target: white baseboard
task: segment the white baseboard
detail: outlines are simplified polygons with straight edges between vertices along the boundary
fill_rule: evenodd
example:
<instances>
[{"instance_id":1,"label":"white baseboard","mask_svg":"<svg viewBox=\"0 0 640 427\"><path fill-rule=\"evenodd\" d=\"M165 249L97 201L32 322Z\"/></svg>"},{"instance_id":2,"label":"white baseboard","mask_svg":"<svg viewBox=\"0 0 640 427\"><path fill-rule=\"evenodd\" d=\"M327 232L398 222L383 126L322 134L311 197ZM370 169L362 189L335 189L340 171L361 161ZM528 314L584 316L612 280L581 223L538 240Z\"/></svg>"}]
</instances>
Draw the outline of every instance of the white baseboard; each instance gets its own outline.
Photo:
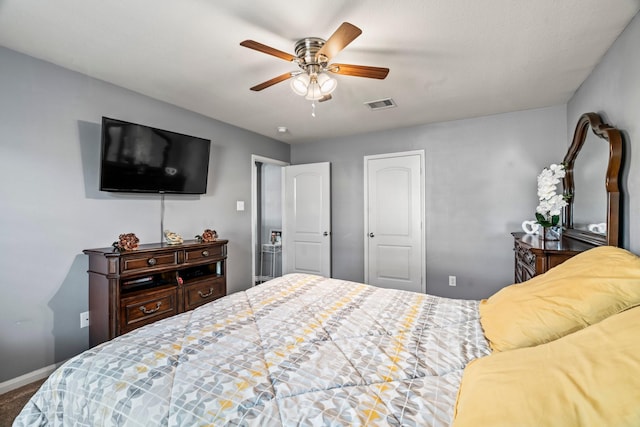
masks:
<instances>
[{"instance_id":1,"label":"white baseboard","mask_svg":"<svg viewBox=\"0 0 640 427\"><path fill-rule=\"evenodd\" d=\"M43 379L47 377L60 366L65 362L61 362L56 364L50 365L39 369L4 382L0 383L0 394L3 394L38 380Z\"/></svg>"}]
</instances>

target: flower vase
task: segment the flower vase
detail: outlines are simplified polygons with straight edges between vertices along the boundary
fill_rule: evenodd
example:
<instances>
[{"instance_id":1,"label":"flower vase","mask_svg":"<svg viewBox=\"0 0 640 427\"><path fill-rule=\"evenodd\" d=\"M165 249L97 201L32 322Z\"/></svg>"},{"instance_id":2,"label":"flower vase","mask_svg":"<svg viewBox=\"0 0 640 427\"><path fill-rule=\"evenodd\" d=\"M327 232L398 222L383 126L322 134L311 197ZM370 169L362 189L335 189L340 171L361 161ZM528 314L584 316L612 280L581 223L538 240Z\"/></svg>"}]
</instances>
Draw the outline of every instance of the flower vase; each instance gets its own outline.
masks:
<instances>
[{"instance_id":1,"label":"flower vase","mask_svg":"<svg viewBox=\"0 0 640 427\"><path fill-rule=\"evenodd\" d=\"M557 225L555 226L545 227L541 227L540 234L543 242L552 241L558 241L562 239L562 226Z\"/></svg>"}]
</instances>

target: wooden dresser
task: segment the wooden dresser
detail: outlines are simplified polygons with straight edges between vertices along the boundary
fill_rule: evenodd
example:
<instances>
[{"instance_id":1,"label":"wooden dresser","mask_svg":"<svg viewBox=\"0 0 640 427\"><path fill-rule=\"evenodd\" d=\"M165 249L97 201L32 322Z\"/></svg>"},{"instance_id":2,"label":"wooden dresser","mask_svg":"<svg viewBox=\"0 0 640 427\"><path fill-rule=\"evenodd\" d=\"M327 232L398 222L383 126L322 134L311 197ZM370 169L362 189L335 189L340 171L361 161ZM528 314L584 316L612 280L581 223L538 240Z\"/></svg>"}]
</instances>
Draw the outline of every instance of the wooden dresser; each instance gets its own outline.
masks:
<instances>
[{"instance_id":1,"label":"wooden dresser","mask_svg":"<svg viewBox=\"0 0 640 427\"><path fill-rule=\"evenodd\" d=\"M112 247L83 250L89 256L89 325L90 347L94 346L142 326L192 309L226 295L226 275L227 239L208 243L200 243L196 241L188 241L179 245L169 245L162 243L140 245L135 251L119 252Z\"/></svg>"},{"instance_id":2,"label":"wooden dresser","mask_svg":"<svg viewBox=\"0 0 640 427\"><path fill-rule=\"evenodd\" d=\"M520 283L545 272L551 268L584 251L595 247L595 245L564 237L559 241L550 241L544 242L536 235L530 235L523 232L512 233L514 240L515 264L515 270L514 279L515 283Z\"/></svg>"}]
</instances>

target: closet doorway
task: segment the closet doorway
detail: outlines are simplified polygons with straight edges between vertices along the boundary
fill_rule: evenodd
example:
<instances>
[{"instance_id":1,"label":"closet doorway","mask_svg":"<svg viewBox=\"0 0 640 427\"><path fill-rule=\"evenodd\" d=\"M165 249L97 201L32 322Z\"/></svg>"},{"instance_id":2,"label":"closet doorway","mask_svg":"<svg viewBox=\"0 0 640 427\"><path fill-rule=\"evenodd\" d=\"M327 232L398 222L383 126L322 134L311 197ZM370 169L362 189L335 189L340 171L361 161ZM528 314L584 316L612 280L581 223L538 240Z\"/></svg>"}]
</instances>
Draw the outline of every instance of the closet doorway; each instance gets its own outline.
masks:
<instances>
[{"instance_id":1,"label":"closet doorway","mask_svg":"<svg viewBox=\"0 0 640 427\"><path fill-rule=\"evenodd\" d=\"M256 155L251 155L252 187L252 277L254 286L275 277L282 275L282 199L283 195L282 184L282 167L287 166L288 163L273 159Z\"/></svg>"}]
</instances>

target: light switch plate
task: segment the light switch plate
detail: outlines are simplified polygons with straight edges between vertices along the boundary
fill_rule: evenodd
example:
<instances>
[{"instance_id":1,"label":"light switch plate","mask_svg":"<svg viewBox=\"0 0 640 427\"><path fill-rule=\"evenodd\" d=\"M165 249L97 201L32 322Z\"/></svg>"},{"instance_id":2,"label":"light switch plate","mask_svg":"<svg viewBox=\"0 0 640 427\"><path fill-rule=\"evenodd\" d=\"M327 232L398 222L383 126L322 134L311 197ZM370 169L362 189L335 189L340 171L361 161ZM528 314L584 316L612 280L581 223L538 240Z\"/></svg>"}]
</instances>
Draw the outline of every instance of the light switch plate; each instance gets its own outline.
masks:
<instances>
[{"instance_id":1,"label":"light switch plate","mask_svg":"<svg viewBox=\"0 0 640 427\"><path fill-rule=\"evenodd\" d=\"M244 201L237 201L236 204L236 210L239 211L243 211L245 210Z\"/></svg>"}]
</instances>

